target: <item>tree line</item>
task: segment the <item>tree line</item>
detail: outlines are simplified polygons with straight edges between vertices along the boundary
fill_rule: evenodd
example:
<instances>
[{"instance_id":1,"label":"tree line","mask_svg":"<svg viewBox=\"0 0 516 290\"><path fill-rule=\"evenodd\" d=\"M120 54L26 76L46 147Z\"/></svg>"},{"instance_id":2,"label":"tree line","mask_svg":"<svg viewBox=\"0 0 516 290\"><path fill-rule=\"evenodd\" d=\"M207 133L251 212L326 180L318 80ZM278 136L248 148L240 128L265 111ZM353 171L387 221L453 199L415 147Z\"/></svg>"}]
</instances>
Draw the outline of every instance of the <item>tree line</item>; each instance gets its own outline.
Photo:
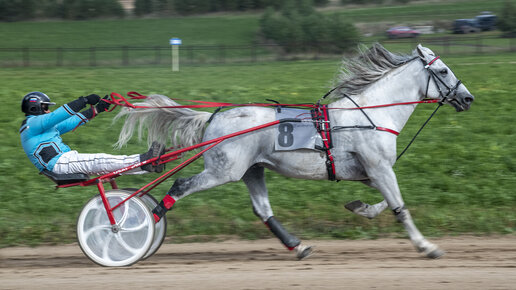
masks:
<instances>
[{"instance_id":1,"label":"tree line","mask_svg":"<svg viewBox=\"0 0 516 290\"><path fill-rule=\"evenodd\" d=\"M125 11L118 0L0 0L0 21L20 21L45 18L55 19L78 20L107 17L115 17L120 18L131 15L136 17L149 15L164 16L201 14L226 11L240 11L261 10L271 7L277 9L281 9L288 0L135 0L133 11ZM396 2L406 3L411 0L339 0L343 4L378 4L395 1ZM330 0L312 0L314 6L324 6L329 4Z\"/></svg>"},{"instance_id":2,"label":"tree line","mask_svg":"<svg viewBox=\"0 0 516 290\"><path fill-rule=\"evenodd\" d=\"M42 18L74 20L82 20L103 17L118 17L120 18L125 16L125 12L122 6L118 0L0 0L0 21L23 21Z\"/></svg>"}]
</instances>

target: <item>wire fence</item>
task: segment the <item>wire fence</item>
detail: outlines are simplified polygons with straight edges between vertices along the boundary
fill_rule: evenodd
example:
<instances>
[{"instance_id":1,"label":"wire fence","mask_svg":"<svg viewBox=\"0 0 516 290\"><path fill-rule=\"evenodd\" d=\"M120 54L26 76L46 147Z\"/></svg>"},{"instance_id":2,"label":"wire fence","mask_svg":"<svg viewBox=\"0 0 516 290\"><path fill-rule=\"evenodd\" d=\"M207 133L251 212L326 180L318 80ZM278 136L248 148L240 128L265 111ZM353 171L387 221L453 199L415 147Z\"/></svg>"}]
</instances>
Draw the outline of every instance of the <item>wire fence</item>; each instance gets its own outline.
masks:
<instances>
[{"instance_id":1,"label":"wire fence","mask_svg":"<svg viewBox=\"0 0 516 290\"><path fill-rule=\"evenodd\" d=\"M51 48L35 48L31 47L13 48L0 48L0 67L33 67L104 66L171 65L172 60L171 46L118 46L111 47L67 48L63 47ZM181 46L179 50L179 64L188 66L195 65L235 63L252 63L276 61L310 59L333 59L342 57L343 53L322 53L316 49L302 53L285 53L279 45L271 44L256 44L252 45L211 45ZM392 51L412 51L419 42L443 55L455 55L512 52L516 52L516 39L512 38L486 37L451 37L427 38L422 39L418 38L398 40L386 40L381 43L388 49Z\"/></svg>"}]
</instances>

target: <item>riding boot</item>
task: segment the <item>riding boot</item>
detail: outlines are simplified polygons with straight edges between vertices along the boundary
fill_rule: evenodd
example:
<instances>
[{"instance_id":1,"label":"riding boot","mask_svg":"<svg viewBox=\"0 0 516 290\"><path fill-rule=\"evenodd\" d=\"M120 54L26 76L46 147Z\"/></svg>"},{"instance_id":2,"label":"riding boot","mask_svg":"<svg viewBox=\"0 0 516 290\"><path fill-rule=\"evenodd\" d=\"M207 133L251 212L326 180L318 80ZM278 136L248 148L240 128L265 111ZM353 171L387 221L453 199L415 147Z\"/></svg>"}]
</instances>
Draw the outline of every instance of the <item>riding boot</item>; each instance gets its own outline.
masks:
<instances>
[{"instance_id":1,"label":"riding boot","mask_svg":"<svg viewBox=\"0 0 516 290\"><path fill-rule=\"evenodd\" d=\"M163 155L165 152L165 146L162 144L156 141L154 141L151 145L149 149L146 153L140 154L140 162L142 162ZM143 165L142 164L141 169L149 172L155 172L159 173L163 171L165 167L165 164L161 164L153 165L152 163L148 163L148 164Z\"/></svg>"}]
</instances>

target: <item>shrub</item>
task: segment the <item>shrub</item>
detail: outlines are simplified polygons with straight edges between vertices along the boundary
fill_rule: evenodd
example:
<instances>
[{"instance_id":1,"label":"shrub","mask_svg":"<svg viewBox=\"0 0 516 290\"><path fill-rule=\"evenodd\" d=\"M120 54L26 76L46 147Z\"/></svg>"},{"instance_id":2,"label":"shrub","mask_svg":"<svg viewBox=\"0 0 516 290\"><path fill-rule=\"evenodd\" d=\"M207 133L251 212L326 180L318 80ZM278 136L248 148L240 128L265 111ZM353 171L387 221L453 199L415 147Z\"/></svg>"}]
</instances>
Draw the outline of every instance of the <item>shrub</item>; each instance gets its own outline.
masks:
<instances>
[{"instance_id":1,"label":"shrub","mask_svg":"<svg viewBox=\"0 0 516 290\"><path fill-rule=\"evenodd\" d=\"M153 11L153 9L152 0L136 0L134 3L134 9L133 11L136 16L140 16L152 13Z\"/></svg>"},{"instance_id":2,"label":"shrub","mask_svg":"<svg viewBox=\"0 0 516 290\"><path fill-rule=\"evenodd\" d=\"M65 19L80 20L95 18L100 17L112 16L123 17L124 15L124 11L120 3L116 0L64 0L58 4L58 10L61 17Z\"/></svg>"},{"instance_id":3,"label":"shrub","mask_svg":"<svg viewBox=\"0 0 516 290\"><path fill-rule=\"evenodd\" d=\"M0 0L0 21L12 21L27 20L36 17L75 19L85 19L110 16L123 17L124 11L120 3L116 0L31 0Z\"/></svg>"},{"instance_id":4,"label":"shrub","mask_svg":"<svg viewBox=\"0 0 516 290\"><path fill-rule=\"evenodd\" d=\"M516 6L510 1L506 1L504 5L503 11L501 12L500 17L498 24L499 29L504 32L506 36L512 37L516 37Z\"/></svg>"},{"instance_id":5,"label":"shrub","mask_svg":"<svg viewBox=\"0 0 516 290\"><path fill-rule=\"evenodd\" d=\"M0 0L0 21L10 21L27 20L33 18L35 14L36 10L36 5L34 0Z\"/></svg>"},{"instance_id":6,"label":"shrub","mask_svg":"<svg viewBox=\"0 0 516 290\"><path fill-rule=\"evenodd\" d=\"M356 46L359 40L359 34L354 25L345 21L337 15L325 15L315 11L310 0L287 0L279 13L271 7L265 11L260 20L261 33L265 39L270 40L280 45L287 52L305 52L309 51L328 52L342 52Z\"/></svg>"},{"instance_id":7,"label":"shrub","mask_svg":"<svg viewBox=\"0 0 516 290\"><path fill-rule=\"evenodd\" d=\"M223 0L225 1L217 0L173 0L175 12L182 14L202 13L224 11L244 11L256 9L264 9L267 7L273 7L277 9L283 7L288 0ZM330 0L315 0L315 5L322 6L328 4Z\"/></svg>"}]
</instances>

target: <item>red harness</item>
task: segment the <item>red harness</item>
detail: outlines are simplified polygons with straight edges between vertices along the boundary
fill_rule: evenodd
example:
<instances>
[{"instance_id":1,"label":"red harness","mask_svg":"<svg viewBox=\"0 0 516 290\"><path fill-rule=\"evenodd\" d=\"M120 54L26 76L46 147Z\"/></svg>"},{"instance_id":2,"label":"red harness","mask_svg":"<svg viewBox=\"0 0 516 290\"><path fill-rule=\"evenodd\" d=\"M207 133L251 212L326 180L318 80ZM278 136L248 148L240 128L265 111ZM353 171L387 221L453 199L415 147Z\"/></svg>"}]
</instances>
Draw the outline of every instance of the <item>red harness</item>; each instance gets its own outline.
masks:
<instances>
[{"instance_id":1,"label":"red harness","mask_svg":"<svg viewBox=\"0 0 516 290\"><path fill-rule=\"evenodd\" d=\"M328 105L321 105L311 111L314 124L317 130L321 136L323 143L323 148L320 148L325 151L327 157L326 164L328 175L328 180L336 180L335 168L334 159L332 155L330 150L332 147L331 128L328 111Z\"/></svg>"}]
</instances>

